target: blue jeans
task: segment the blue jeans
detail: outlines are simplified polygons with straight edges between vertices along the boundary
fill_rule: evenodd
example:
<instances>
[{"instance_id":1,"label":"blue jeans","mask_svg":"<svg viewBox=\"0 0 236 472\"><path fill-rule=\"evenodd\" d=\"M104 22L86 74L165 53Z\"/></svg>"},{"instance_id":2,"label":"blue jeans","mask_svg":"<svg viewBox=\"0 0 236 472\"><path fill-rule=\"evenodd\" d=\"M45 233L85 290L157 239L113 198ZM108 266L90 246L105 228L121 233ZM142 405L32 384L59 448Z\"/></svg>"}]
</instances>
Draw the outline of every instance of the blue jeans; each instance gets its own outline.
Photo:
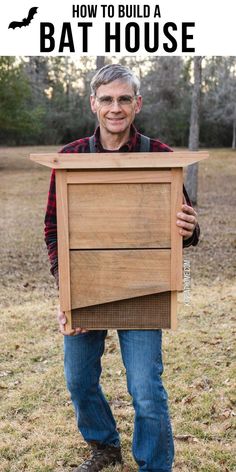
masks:
<instances>
[{"instance_id":1,"label":"blue jeans","mask_svg":"<svg viewBox=\"0 0 236 472\"><path fill-rule=\"evenodd\" d=\"M139 471L171 472L174 453L173 439L168 410L167 395L160 379L163 371L161 346L162 338L162 330L119 330L118 334L123 362L126 369L128 391L132 397L135 414L133 442L133 455L139 467ZM78 427L86 442L97 441L105 444L120 445L120 440L115 421L108 403L99 384L99 380L101 372L101 358L103 354L107 330L98 330L74 336L64 336L65 362L65 373L67 385L75 409Z\"/></svg>"}]
</instances>

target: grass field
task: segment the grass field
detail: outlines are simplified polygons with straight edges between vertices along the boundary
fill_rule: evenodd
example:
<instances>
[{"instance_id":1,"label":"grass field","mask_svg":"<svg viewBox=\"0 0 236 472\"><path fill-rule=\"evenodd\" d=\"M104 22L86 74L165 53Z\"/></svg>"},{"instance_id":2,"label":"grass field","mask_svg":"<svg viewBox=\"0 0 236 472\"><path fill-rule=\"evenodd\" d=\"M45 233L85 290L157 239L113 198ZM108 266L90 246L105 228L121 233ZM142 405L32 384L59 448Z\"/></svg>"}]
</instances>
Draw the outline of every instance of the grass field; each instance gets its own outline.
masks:
<instances>
[{"instance_id":1,"label":"grass field","mask_svg":"<svg viewBox=\"0 0 236 472\"><path fill-rule=\"evenodd\" d=\"M55 315L58 301L54 280L50 275L43 235L43 223L50 172L45 168L32 164L28 159L29 152L55 151L56 147L40 148L0 148L1 254L1 272L0 389L1 403L0 472L52 472L69 471L87 455L87 449L76 429L73 409L65 386L63 372L62 336L58 331ZM235 270L236 230L235 226L236 190L236 153L229 150L211 150L211 159L200 163L198 211L202 237L198 247L185 250L185 259L191 263L191 306L184 305L182 293L179 298L179 326L177 332L165 332L163 350L165 370L163 378L168 392L176 445L175 472L227 472L236 470L234 434L235 411L234 361L235 349L235 295L236 291ZM138 470L131 456L133 409L126 388L125 372L121 360L115 331L109 331L103 363L102 383L115 415L121 435L127 471Z\"/></svg>"}]
</instances>

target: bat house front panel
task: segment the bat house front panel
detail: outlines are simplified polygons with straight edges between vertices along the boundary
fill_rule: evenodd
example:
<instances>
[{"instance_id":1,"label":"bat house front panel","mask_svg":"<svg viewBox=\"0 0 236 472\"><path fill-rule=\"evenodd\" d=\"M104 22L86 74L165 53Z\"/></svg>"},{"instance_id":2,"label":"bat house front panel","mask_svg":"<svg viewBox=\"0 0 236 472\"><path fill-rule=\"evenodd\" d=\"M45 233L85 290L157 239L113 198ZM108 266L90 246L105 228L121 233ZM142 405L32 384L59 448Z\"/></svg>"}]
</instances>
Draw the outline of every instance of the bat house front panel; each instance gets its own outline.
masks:
<instances>
[{"instance_id":1,"label":"bat house front panel","mask_svg":"<svg viewBox=\"0 0 236 472\"><path fill-rule=\"evenodd\" d=\"M170 290L171 274L170 272L171 260L170 250L154 250L156 249L134 250L74 250L70 251L71 287L72 309L141 296Z\"/></svg>"},{"instance_id":2,"label":"bat house front panel","mask_svg":"<svg viewBox=\"0 0 236 472\"><path fill-rule=\"evenodd\" d=\"M170 183L134 183L98 184L90 184L68 185L69 242L70 249L129 248L170 248L171 227L170 194Z\"/></svg>"}]
</instances>

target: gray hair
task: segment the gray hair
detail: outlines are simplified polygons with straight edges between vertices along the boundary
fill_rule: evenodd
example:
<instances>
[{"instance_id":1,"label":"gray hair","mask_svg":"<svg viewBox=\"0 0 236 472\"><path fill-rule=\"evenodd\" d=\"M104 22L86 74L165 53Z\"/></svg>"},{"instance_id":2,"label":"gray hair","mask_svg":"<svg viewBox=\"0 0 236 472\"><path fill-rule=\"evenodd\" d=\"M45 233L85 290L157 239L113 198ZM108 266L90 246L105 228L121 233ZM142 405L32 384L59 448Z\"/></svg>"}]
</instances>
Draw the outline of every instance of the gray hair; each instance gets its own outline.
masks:
<instances>
[{"instance_id":1,"label":"gray hair","mask_svg":"<svg viewBox=\"0 0 236 472\"><path fill-rule=\"evenodd\" d=\"M139 95L140 85L140 81L133 73L129 68L119 64L110 64L106 65L99 70L97 72L92 79L90 84L91 90L91 95L96 95L97 89L101 86L112 82L118 80L130 83L133 88L135 95Z\"/></svg>"}]
</instances>

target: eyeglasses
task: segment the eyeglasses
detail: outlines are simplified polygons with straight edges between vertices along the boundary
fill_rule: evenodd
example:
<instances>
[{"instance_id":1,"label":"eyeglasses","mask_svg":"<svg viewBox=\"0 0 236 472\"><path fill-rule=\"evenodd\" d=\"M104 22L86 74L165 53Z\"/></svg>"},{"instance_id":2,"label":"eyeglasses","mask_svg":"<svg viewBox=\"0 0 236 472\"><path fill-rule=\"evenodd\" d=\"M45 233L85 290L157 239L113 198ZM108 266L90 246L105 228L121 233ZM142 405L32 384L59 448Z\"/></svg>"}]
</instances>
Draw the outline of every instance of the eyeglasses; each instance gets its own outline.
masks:
<instances>
[{"instance_id":1,"label":"eyeglasses","mask_svg":"<svg viewBox=\"0 0 236 472\"><path fill-rule=\"evenodd\" d=\"M110 107L115 103L113 102L117 102L119 106L130 106L135 98L137 97L135 96L128 95L125 95L121 96L116 99L110 96L105 96L99 97L95 96L98 101L101 107Z\"/></svg>"}]
</instances>

